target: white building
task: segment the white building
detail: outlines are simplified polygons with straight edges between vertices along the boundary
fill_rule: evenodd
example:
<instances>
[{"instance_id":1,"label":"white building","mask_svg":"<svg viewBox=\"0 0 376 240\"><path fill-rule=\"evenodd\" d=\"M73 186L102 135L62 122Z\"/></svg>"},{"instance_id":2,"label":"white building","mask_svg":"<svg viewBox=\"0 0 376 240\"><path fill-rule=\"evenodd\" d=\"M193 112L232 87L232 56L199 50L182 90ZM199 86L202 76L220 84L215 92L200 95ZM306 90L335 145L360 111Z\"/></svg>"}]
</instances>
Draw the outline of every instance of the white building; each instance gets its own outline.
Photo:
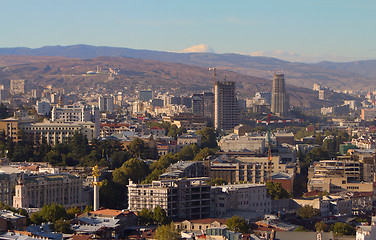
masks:
<instances>
[{"instance_id":1,"label":"white building","mask_svg":"<svg viewBox=\"0 0 376 240\"><path fill-rule=\"evenodd\" d=\"M376 217L373 216L372 219L371 226L361 226L357 227L356 236L356 240L372 240L376 239Z\"/></svg>"},{"instance_id":2,"label":"white building","mask_svg":"<svg viewBox=\"0 0 376 240\"><path fill-rule=\"evenodd\" d=\"M91 122L95 124L95 137L99 136L100 132L100 112L98 108L99 107L91 106L92 107L81 105L83 104L78 104L74 105L69 105L62 107L53 107L51 114L51 117L52 121L73 122Z\"/></svg>"},{"instance_id":3,"label":"white building","mask_svg":"<svg viewBox=\"0 0 376 240\"><path fill-rule=\"evenodd\" d=\"M51 106L49 102L50 101L44 100L40 100L42 101L37 101L36 107L37 111L38 114L45 115L49 114L51 111Z\"/></svg>"},{"instance_id":4,"label":"white building","mask_svg":"<svg viewBox=\"0 0 376 240\"><path fill-rule=\"evenodd\" d=\"M227 185L219 186L212 187L212 216L223 217L232 216L232 214L237 215L242 214L246 218L256 218L262 216L271 212L271 199L267 196L266 185L262 184L235 184L231 185Z\"/></svg>"},{"instance_id":5,"label":"white building","mask_svg":"<svg viewBox=\"0 0 376 240\"><path fill-rule=\"evenodd\" d=\"M33 137L31 138L42 142L43 138L48 144L55 144L64 142L64 140L73 136L77 132L82 134L86 136L86 137L90 142L93 138L97 138L98 136L95 126L95 123L91 122L53 122L46 120L44 122L32 123L23 123L19 125L19 129L23 130L27 134Z\"/></svg>"},{"instance_id":6,"label":"white building","mask_svg":"<svg viewBox=\"0 0 376 240\"><path fill-rule=\"evenodd\" d=\"M260 153L264 153L265 149L265 136L252 136L248 135L240 136L236 134L233 133L222 138L219 143L221 150L228 152L232 151L233 152L241 151L245 150Z\"/></svg>"}]
</instances>

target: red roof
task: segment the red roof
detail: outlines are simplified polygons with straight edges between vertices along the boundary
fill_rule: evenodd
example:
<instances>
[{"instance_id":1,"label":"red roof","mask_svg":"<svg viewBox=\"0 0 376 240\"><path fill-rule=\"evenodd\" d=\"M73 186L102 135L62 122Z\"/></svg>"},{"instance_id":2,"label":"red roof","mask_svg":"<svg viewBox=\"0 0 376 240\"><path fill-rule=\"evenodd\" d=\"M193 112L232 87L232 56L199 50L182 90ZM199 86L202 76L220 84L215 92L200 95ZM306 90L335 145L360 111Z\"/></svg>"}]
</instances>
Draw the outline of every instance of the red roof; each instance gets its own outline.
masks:
<instances>
[{"instance_id":1,"label":"red roof","mask_svg":"<svg viewBox=\"0 0 376 240\"><path fill-rule=\"evenodd\" d=\"M100 209L96 211L91 211L90 214L100 216L100 215L105 216L113 216L113 217L117 216L121 214L127 214L131 212L127 211L117 210L111 209Z\"/></svg>"}]
</instances>

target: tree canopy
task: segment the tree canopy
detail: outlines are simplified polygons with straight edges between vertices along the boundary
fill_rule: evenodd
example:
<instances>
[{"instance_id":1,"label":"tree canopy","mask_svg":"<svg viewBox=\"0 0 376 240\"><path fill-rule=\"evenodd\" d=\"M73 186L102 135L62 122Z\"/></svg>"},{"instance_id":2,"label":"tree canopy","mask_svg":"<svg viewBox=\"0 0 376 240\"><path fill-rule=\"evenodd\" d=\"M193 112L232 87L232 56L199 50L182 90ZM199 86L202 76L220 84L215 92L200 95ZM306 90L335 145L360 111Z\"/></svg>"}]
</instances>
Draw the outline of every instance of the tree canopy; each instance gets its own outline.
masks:
<instances>
[{"instance_id":1,"label":"tree canopy","mask_svg":"<svg viewBox=\"0 0 376 240\"><path fill-rule=\"evenodd\" d=\"M181 234L180 233L175 227L176 226L172 223L169 224L160 226L156 229L156 239L159 240L176 240L180 239Z\"/></svg>"},{"instance_id":2,"label":"tree canopy","mask_svg":"<svg viewBox=\"0 0 376 240\"><path fill-rule=\"evenodd\" d=\"M284 199L292 197L291 196L291 194L286 190L282 187L281 183L273 183L272 181L268 181L266 184L267 192L268 196L271 197L272 200Z\"/></svg>"},{"instance_id":3,"label":"tree canopy","mask_svg":"<svg viewBox=\"0 0 376 240\"><path fill-rule=\"evenodd\" d=\"M226 224L229 229L236 232L243 233L249 233L250 230L250 226L246 220L242 217L236 216L236 215L232 217L228 219L227 218Z\"/></svg>"},{"instance_id":4,"label":"tree canopy","mask_svg":"<svg viewBox=\"0 0 376 240\"><path fill-rule=\"evenodd\" d=\"M317 209L307 205L298 209L298 216L302 217L303 218L312 218L321 216L321 214L320 210Z\"/></svg>"}]
</instances>

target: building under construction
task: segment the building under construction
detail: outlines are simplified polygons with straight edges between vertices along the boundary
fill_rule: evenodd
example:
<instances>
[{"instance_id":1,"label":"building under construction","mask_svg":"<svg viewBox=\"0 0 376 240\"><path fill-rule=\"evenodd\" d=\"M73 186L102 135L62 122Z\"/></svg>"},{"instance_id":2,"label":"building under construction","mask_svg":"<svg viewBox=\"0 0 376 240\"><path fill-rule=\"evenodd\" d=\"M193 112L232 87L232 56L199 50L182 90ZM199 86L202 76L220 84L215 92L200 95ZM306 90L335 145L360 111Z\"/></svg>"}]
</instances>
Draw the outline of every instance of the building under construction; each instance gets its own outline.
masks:
<instances>
[{"instance_id":1,"label":"building under construction","mask_svg":"<svg viewBox=\"0 0 376 240\"><path fill-rule=\"evenodd\" d=\"M285 116L288 114L289 106L289 99L285 89L285 83L284 74L279 73L275 74L274 74L272 91L271 108L271 112L278 116Z\"/></svg>"},{"instance_id":2,"label":"building under construction","mask_svg":"<svg viewBox=\"0 0 376 240\"><path fill-rule=\"evenodd\" d=\"M219 81L215 82L214 91L214 128L222 130L232 130L235 126L239 125L239 113L240 111L235 91L235 82L227 81Z\"/></svg>"}]
</instances>

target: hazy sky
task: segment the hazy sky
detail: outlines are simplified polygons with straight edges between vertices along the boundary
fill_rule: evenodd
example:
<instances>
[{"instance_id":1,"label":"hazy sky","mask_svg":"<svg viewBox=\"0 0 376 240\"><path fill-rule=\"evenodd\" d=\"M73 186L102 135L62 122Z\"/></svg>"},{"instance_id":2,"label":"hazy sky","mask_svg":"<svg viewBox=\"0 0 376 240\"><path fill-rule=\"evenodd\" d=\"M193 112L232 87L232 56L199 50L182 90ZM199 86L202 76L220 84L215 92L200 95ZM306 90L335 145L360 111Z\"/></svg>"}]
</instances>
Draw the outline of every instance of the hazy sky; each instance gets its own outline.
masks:
<instances>
[{"instance_id":1,"label":"hazy sky","mask_svg":"<svg viewBox=\"0 0 376 240\"><path fill-rule=\"evenodd\" d=\"M30 47L34 48L50 45L61 45L86 44L100 46L112 46L165 51L212 51L219 53L238 53L262 56L271 56L291 61L306 61L313 62L322 60L343 61L366 59L376 59L376 0L370 0L290 0L175 0L100 0L0 0L1 5L0 22L0 47Z\"/></svg>"}]
</instances>

